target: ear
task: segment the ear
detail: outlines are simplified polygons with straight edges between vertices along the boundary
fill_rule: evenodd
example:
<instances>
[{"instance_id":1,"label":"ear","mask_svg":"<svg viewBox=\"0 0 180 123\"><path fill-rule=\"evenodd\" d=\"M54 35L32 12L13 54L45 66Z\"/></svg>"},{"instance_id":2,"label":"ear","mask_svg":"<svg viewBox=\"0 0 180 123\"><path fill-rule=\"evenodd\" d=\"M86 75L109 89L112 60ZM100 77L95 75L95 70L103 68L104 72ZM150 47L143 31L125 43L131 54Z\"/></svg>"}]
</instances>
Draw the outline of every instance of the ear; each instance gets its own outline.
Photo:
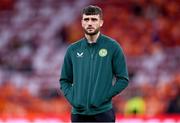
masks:
<instances>
[{"instance_id":1,"label":"ear","mask_svg":"<svg viewBox=\"0 0 180 123\"><path fill-rule=\"evenodd\" d=\"M83 26L83 19L81 19L81 26Z\"/></svg>"},{"instance_id":2,"label":"ear","mask_svg":"<svg viewBox=\"0 0 180 123\"><path fill-rule=\"evenodd\" d=\"M100 20L100 27L102 27L104 22L103 20Z\"/></svg>"}]
</instances>

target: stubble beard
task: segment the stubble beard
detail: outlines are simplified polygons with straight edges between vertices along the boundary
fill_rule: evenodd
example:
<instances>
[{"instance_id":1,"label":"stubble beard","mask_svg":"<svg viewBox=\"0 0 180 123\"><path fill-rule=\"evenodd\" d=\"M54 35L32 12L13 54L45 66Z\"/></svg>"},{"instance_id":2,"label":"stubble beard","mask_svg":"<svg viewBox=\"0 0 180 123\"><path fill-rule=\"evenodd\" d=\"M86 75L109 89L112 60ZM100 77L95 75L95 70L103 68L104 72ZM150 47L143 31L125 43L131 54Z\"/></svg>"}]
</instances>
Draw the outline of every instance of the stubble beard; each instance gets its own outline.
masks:
<instances>
[{"instance_id":1,"label":"stubble beard","mask_svg":"<svg viewBox=\"0 0 180 123\"><path fill-rule=\"evenodd\" d=\"M100 28L98 28L93 32L88 32L85 28L84 30L85 34L92 36L97 34L100 30Z\"/></svg>"}]
</instances>

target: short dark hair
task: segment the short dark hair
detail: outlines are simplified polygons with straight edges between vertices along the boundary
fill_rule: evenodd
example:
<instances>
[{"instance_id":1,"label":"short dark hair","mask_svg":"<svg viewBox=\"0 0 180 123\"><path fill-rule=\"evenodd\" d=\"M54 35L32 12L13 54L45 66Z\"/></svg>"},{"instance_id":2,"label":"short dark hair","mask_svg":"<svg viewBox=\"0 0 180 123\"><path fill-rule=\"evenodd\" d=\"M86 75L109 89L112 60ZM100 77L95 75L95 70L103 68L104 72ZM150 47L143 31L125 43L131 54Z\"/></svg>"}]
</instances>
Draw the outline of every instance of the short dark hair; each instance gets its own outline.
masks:
<instances>
[{"instance_id":1,"label":"short dark hair","mask_svg":"<svg viewBox=\"0 0 180 123\"><path fill-rule=\"evenodd\" d=\"M100 15L101 20L103 16L102 9L100 7L92 5L88 5L90 6L85 7L82 12L82 16L83 14L88 15Z\"/></svg>"}]
</instances>

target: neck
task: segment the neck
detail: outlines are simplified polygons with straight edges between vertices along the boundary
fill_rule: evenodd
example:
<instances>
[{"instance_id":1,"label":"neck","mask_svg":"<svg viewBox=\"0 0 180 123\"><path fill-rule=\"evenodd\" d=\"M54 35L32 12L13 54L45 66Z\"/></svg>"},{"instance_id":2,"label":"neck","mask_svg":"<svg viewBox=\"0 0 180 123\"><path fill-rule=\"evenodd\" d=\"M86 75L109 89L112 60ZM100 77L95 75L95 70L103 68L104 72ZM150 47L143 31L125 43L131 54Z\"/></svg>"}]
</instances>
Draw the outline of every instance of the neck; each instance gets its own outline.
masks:
<instances>
[{"instance_id":1,"label":"neck","mask_svg":"<svg viewBox=\"0 0 180 123\"><path fill-rule=\"evenodd\" d=\"M95 43L96 42L98 37L99 37L100 33L99 31L97 34L93 35L89 35L85 34L85 36L87 39L89 43Z\"/></svg>"}]
</instances>

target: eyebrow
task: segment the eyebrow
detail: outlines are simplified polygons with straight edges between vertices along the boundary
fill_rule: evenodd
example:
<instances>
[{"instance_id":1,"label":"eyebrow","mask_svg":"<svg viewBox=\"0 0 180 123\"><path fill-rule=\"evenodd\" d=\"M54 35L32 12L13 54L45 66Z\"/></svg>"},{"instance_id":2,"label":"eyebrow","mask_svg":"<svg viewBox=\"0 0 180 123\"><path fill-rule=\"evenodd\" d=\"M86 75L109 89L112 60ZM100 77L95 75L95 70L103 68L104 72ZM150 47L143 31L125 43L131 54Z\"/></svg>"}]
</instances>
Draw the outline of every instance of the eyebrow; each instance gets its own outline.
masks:
<instances>
[{"instance_id":1,"label":"eyebrow","mask_svg":"<svg viewBox=\"0 0 180 123\"><path fill-rule=\"evenodd\" d=\"M82 20L91 20L89 19L94 20L99 20L97 18L91 17L87 17Z\"/></svg>"}]
</instances>

